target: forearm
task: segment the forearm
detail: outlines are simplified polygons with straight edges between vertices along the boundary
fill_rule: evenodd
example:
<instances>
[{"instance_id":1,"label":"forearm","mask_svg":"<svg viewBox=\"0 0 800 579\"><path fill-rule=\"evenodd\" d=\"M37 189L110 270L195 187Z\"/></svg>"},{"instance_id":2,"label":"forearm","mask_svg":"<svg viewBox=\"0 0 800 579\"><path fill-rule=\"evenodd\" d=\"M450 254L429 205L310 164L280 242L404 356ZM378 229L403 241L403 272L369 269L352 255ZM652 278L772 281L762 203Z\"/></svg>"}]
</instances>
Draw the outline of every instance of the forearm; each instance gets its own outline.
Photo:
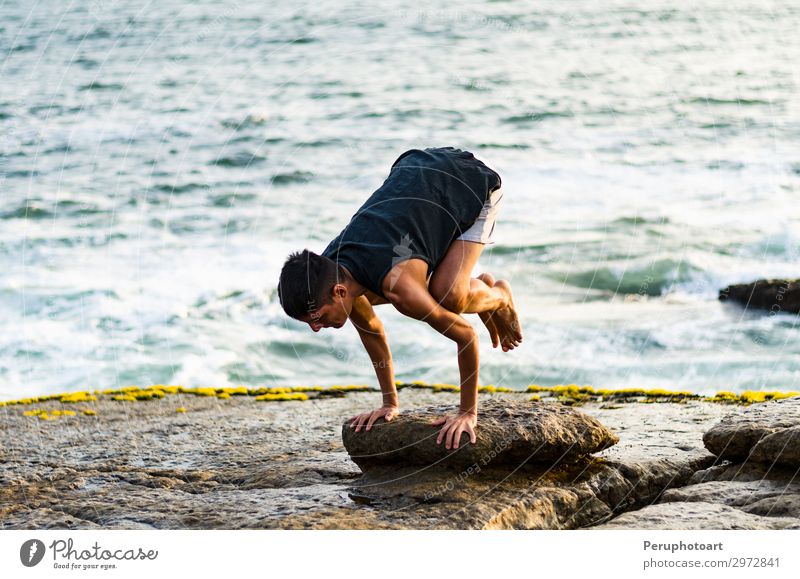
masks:
<instances>
[{"instance_id":1,"label":"forearm","mask_svg":"<svg viewBox=\"0 0 800 579\"><path fill-rule=\"evenodd\" d=\"M362 335L362 342L372 362L382 394L382 403L385 405L391 405L398 406L398 399L394 376L393 365L390 349L384 333L380 332L370 334Z\"/></svg>"},{"instance_id":2,"label":"forearm","mask_svg":"<svg viewBox=\"0 0 800 579\"><path fill-rule=\"evenodd\" d=\"M460 390L460 410L477 416L478 392L479 356L478 341L476 337L464 344L458 343L458 362L461 381Z\"/></svg>"}]
</instances>

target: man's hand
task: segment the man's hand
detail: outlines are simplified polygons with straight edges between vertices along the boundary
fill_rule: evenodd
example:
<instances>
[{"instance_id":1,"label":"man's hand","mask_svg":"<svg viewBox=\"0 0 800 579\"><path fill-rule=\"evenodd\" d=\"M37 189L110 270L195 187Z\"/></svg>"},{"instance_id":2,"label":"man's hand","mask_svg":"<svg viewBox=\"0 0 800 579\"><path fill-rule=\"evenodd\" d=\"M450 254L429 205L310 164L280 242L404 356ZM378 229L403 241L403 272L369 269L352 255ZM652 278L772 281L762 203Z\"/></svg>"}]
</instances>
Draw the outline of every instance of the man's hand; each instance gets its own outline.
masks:
<instances>
[{"instance_id":1,"label":"man's hand","mask_svg":"<svg viewBox=\"0 0 800 579\"><path fill-rule=\"evenodd\" d=\"M350 428L355 428L355 432L359 432L366 422L366 431L370 431L372 426L378 418L383 418L387 422L391 421L399 412L399 407L392 405L385 405L380 408L371 412L367 412L351 417L351 421Z\"/></svg>"},{"instance_id":2,"label":"man's hand","mask_svg":"<svg viewBox=\"0 0 800 579\"><path fill-rule=\"evenodd\" d=\"M437 438L437 444L440 444L446 436L446 448L458 448L462 432L468 432L471 443L476 443L476 437L475 428L477 425L477 415L459 410L456 415L450 415L439 418L432 423L433 426L444 425Z\"/></svg>"}]
</instances>

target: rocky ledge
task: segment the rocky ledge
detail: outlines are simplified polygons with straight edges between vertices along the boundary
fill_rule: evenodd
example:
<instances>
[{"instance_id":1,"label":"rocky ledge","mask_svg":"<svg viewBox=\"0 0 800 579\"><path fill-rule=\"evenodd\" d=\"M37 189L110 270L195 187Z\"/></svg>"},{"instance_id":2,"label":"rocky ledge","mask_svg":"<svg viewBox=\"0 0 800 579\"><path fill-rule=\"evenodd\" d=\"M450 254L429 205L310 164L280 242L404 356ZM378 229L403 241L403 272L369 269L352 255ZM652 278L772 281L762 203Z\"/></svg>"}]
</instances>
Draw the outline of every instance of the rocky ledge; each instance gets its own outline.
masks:
<instances>
[{"instance_id":1,"label":"rocky ledge","mask_svg":"<svg viewBox=\"0 0 800 579\"><path fill-rule=\"evenodd\" d=\"M342 420L375 405L375 392L350 392L344 395L257 402L249 396L189 396L180 392L139 402L101 397L91 403L91 411L67 413L58 399L42 400L33 411L14 406L0 407L0 527L7 529L62 528L207 528L541 528L800 528L800 495L793 479L799 465L771 435L793 444L799 397L761 403L744 408L691 399L659 403L589 401L570 409L558 400L530 401L530 393L482 392L478 443L447 453L433 442L438 429L429 425L430 417L457 407L458 393L425 389L401 390L403 410L396 423L381 424L370 433L343 433L359 468L342 445ZM398 447L392 440L420 448L422 455ZM391 462L375 456L399 451ZM59 418L42 420L42 411ZM731 438L737 430L747 439ZM781 466L768 462L778 455Z\"/></svg>"},{"instance_id":2,"label":"rocky ledge","mask_svg":"<svg viewBox=\"0 0 800 579\"><path fill-rule=\"evenodd\" d=\"M624 514L599 528L655 528L752 529L800 529L800 483L797 478L800 467L800 396L752 406L726 416L702 436L706 448L717 457L714 465L693 473L686 486L666 490L656 503L637 511Z\"/></svg>"}]
</instances>

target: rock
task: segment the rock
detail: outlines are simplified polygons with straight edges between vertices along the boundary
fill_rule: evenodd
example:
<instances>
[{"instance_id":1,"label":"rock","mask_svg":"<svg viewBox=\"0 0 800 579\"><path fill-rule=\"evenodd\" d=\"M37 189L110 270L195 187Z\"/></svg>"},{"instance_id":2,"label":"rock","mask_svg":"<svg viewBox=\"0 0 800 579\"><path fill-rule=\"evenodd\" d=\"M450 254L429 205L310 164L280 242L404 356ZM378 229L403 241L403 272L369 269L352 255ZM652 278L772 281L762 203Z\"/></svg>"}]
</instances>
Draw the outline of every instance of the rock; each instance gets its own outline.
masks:
<instances>
[{"instance_id":1,"label":"rock","mask_svg":"<svg viewBox=\"0 0 800 579\"><path fill-rule=\"evenodd\" d=\"M788 466L800 467L800 449L798 448L800 423L800 397L793 397L754 405L726 416L722 421L703 434L703 441L707 449L720 458L738 462L750 461L759 462L774 462Z\"/></svg>"},{"instance_id":2,"label":"rock","mask_svg":"<svg viewBox=\"0 0 800 579\"><path fill-rule=\"evenodd\" d=\"M605 449L619 442L618 437L596 419L576 409L552 403L490 399L480 405L476 444L471 444L467 435L463 433L459 448L447 450L444 443L435 444L441 426L432 426L433 420L453 411L453 406L440 406L405 412L389 422L381 420L375 423L370 431L354 432L348 419L342 424L343 443L352 460L364 471L375 466L388 465L395 467L399 465L442 466L462 468L477 464L482 467L504 465L511 469L534 463L560 464L573 462L579 458Z\"/></svg>"},{"instance_id":3,"label":"rock","mask_svg":"<svg viewBox=\"0 0 800 579\"><path fill-rule=\"evenodd\" d=\"M800 529L800 483L794 482L796 470L755 463L733 464L727 463L699 470L690 477L687 485L665 490L655 504L647 506L637 511L629 511L607 523L593 528L607 529L616 528L687 529Z\"/></svg>"},{"instance_id":4,"label":"rock","mask_svg":"<svg viewBox=\"0 0 800 579\"><path fill-rule=\"evenodd\" d=\"M758 462L779 464L785 466L791 466L800 467L800 425L783 429L767 435L758 442L751 451L749 459Z\"/></svg>"},{"instance_id":5,"label":"rock","mask_svg":"<svg viewBox=\"0 0 800 579\"><path fill-rule=\"evenodd\" d=\"M360 504L370 505L376 518L391 521L392 528L445 529L578 529L602 522L622 512L652 502L664 488L684 483L706 460L661 460L626 463L589 458L558 466L533 463L526 469L470 466L460 471L439 466L421 468L417 466L374 466L352 484L351 498L357 497ZM350 511L328 517L324 528L363 528L364 520L353 516Z\"/></svg>"},{"instance_id":6,"label":"rock","mask_svg":"<svg viewBox=\"0 0 800 579\"><path fill-rule=\"evenodd\" d=\"M762 479L757 481L712 481L666 490L658 502L714 502L737 508L745 512L762 516L785 517L793 517L800 520L800 484L766 480Z\"/></svg>"},{"instance_id":7,"label":"rock","mask_svg":"<svg viewBox=\"0 0 800 579\"><path fill-rule=\"evenodd\" d=\"M731 505L750 513L765 516L788 516L800 519L800 481L796 481L797 468L776 466L769 463L749 463L717 465L698 471L689 479L689 485L678 490L671 490L664 493L664 497L708 496L708 500L713 500Z\"/></svg>"},{"instance_id":8,"label":"rock","mask_svg":"<svg viewBox=\"0 0 800 579\"><path fill-rule=\"evenodd\" d=\"M716 481L772 481L786 485L797 470L758 463L716 465L701 442L702 435L728 412L730 407L694 400L679 404L626 404L621 409L603 409L601 403L588 402L579 409L620 435L620 442L593 455L570 462L526 463L520 469L501 463L458 468L374 465L363 474L341 444L341 420L375 404L374 391L316 400L266 403L242 395L223 400L212 397L169 398L132 403L100 399L91 405L97 415L45 421L22 414L30 407L0 407L0 428L5 433L0 464L0 529L310 529L496 529L517 528L558 529L587 528L649 505L685 485ZM734 500L735 491L719 491L736 510L771 520L795 515L793 486L781 497L765 487L757 501ZM458 405L458 393L413 389L400 391L403 409L443 405L450 411ZM530 406L528 393L481 394L481 410L500 402ZM706 528L709 521L699 514L683 521L688 528ZM53 399L35 406L50 410L64 407ZM700 501L669 502L694 508ZM635 517L628 527L620 523L616 528L638 528ZM712 497L700 487L688 491ZM175 413L176 404L186 407L186 413ZM702 511L711 519L717 511Z\"/></svg>"},{"instance_id":9,"label":"rock","mask_svg":"<svg viewBox=\"0 0 800 579\"><path fill-rule=\"evenodd\" d=\"M729 285L719 292L718 298L723 301L731 300L748 307L766 309L776 313L781 312L796 313L800 312L800 279L760 279L750 283Z\"/></svg>"},{"instance_id":10,"label":"rock","mask_svg":"<svg viewBox=\"0 0 800 579\"><path fill-rule=\"evenodd\" d=\"M611 521L591 528L604 530L613 529L663 529L726 530L737 529L741 530L770 529L800 529L800 519L791 517L765 517L744 512L736 508L713 502L696 501L698 502L681 502L661 503L647 506L639 510L625 513Z\"/></svg>"}]
</instances>

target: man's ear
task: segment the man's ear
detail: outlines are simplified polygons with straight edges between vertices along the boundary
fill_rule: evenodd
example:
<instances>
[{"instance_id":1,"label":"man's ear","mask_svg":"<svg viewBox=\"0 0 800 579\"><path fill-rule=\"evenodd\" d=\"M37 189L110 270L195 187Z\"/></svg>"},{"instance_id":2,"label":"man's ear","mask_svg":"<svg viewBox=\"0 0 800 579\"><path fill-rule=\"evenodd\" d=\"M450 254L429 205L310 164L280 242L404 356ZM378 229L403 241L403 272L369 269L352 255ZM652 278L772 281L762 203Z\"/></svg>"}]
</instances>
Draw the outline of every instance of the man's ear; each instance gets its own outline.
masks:
<instances>
[{"instance_id":1,"label":"man's ear","mask_svg":"<svg viewBox=\"0 0 800 579\"><path fill-rule=\"evenodd\" d=\"M347 294L347 290L346 285L339 283L333 285L332 292L332 296L337 297L344 298Z\"/></svg>"}]
</instances>

